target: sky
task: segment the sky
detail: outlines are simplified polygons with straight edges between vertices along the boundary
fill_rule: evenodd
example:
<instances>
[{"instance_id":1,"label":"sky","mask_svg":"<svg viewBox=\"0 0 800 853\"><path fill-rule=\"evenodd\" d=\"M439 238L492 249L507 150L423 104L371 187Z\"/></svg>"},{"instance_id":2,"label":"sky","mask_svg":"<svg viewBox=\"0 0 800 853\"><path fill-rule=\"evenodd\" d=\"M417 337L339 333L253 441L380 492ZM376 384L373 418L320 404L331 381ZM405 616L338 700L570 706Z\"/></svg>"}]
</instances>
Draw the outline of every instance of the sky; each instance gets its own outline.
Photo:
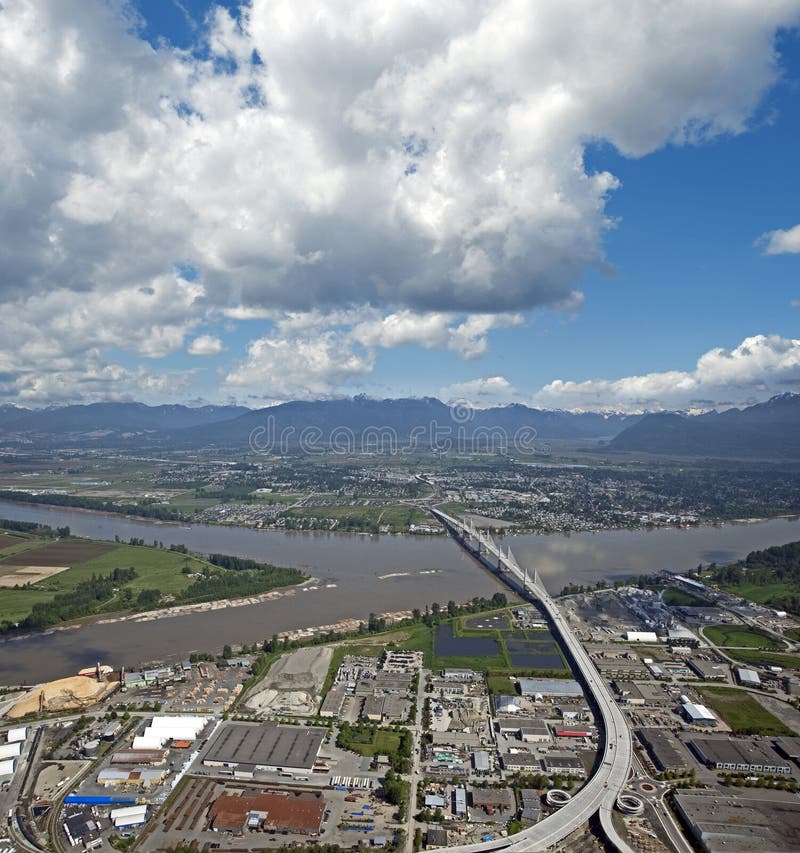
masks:
<instances>
[{"instance_id":1,"label":"sky","mask_svg":"<svg viewBox=\"0 0 800 853\"><path fill-rule=\"evenodd\" d=\"M32 407L111 400L249 405L365 394L373 397L432 396L484 406L511 403L572 410L700 410L752 404L783 392L800 392L800 0L541 0L350 0L346 3L295 0L3 0L0 4L0 308L0 403Z\"/></svg>"}]
</instances>

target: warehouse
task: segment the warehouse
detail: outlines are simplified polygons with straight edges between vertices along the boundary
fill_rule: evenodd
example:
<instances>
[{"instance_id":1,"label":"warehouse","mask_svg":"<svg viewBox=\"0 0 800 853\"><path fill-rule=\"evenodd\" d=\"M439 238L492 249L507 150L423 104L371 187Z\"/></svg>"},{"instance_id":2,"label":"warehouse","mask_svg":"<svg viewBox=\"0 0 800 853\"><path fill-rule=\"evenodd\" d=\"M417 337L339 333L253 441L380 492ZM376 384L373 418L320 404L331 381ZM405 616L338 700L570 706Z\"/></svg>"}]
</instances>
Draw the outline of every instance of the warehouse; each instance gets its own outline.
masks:
<instances>
[{"instance_id":1,"label":"warehouse","mask_svg":"<svg viewBox=\"0 0 800 853\"><path fill-rule=\"evenodd\" d=\"M136 741L140 738L134 740L134 748L153 748L158 748L165 745L169 740L194 741L210 721L211 717L187 715L161 716L154 717L149 725L145 728L141 740L143 744L141 747L136 747ZM150 744L157 744L154 747Z\"/></svg>"},{"instance_id":2,"label":"warehouse","mask_svg":"<svg viewBox=\"0 0 800 853\"><path fill-rule=\"evenodd\" d=\"M488 751L484 750L480 750L472 753L473 766L476 773L489 773L491 768L490 763L490 756Z\"/></svg>"},{"instance_id":3,"label":"warehouse","mask_svg":"<svg viewBox=\"0 0 800 853\"><path fill-rule=\"evenodd\" d=\"M625 635L625 640L629 642L639 642L653 644L658 643L658 638L656 632L644 631L627 631Z\"/></svg>"},{"instance_id":4,"label":"warehouse","mask_svg":"<svg viewBox=\"0 0 800 853\"><path fill-rule=\"evenodd\" d=\"M783 737L777 739L773 742L776 749L782 756L796 762L800 763L800 737Z\"/></svg>"},{"instance_id":5,"label":"warehouse","mask_svg":"<svg viewBox=\"0 0 800 853\"><path fill-rule=\"evenodd\" d=\"M717 720L709 709L705 706L689 702L682 703L681 709L688 722L693 725L713 727L717 725Z\"/></svg>"},{"instance_id":6,"label":"warehouse","mask_svg":"<svg viewBox=\"0 0 800 853\"><path fill-rule=\"evenodd\" d=\"M9 759L0 760L0 778L4 779L13 775L16 767L16 758L7 758Z\"/></svg>"},{"instance_id":7,"label":"warehouse","mask_svg":"<svg viewBox=\"0 0 800 853\"><path fill-rule=\"evenodd\" d=\"M211 742L203 758L203 764L208 767L222 767L233 771L238 775L251 775L256 771L312 770L320 748L327 733L323 728L300 726L283 726L270 722L261 724L229 723L221 727Z\"/></svg>"},{"instance_id":8,"label":"warehouse","mask_svg":"<svg viewBox=\"0 0 800 853\"><path fill-rule=\"evenodd\" d=\"M259 828L269 832L279 832L308 835L318 833L321 826L326 804L321 792L307 792L270 791L253 795L222 795L215 800L209 812L213 830L240 833L247 827L251 829Z\"/></svg>"},{"instance_id":9,"label":"warehouse","mask_svg":"<svg viewBox=\"0 0 800 853\"><path fill-rule=\"evenodd\" d=\"M160 765L165 763L167 754L166 750L144 750L122 749L114 753L111 759L111 764L155 765Z\"/></svg>"},{"instance_id":10,"label":"warehouse","mask_svg":"<svg viewBox=\"0 0 800 853\"><path fill-rule=\"evenodd\" d=\"M653 728L637 730L637 735L657 769L662 772L685 772L688 768L687 761L679 743L669 732Z\"/></svg>"},{"instance_id":11,"label":"warehouse","mask_svg":"<svg viewBox=\"0 0 800 853\"><path fill-rule=\"evenodd\" d=\"M699 658L688 660L688 665L699 678L710 681L726 681L726 675L727 669L723 664Z\"/></svg>"},{"instance_id":12,"label":"warehouse","mask_svg":"<svg viewBox=\"0 0 800 853\"><path fill-rule=\"evenodd\" d=\"M159 784L165 777L167 773L166 769L142 767L108 767L100 770L97 777L97 782L105 787L138 787L146 789Z\"/></svg>"},{"instance_id":13,"label":"warehouse","mask_svg":"<svg viewBox=\"0 0 800 853\"><path fill-rule=\"evenodd\" d=\"M27 727L19 727L17 728L13 728L8 730L6 739L8 744L9 743L25 742L27 735Z\"/></svg>"},{"instance_id":14,"label":"warehouse","mask_svg":"<svg viewBox=\"0 0 800 853\"><path fill-rule=\"evenodd\" d=\"M668 630L668 640L671 647L680 647L697 648L700 643L699 638L692 632L683 626L679 626Z\"/></svg>"},{"instance_id":15,"label":"warehouse","mask_svg":"<svg viewBox=\"0 0 800 853\"><path fill-rule=\"evenodd\" d=\"M346 696L345 691L337 688L332 688L328 693L324 700L320 709L320 716L324 718L339 718Z\"/></svg>"},{"instance_id":16,"label":"warehouse","mask_svg":"<svg viewBox=\"0 0 800 853\"><path fill-rule=\"evenodd\" d=\"M520 712L520 702L518 697L505 695L499 695L494 697L495 714L512 714Z\"/></svg>"},{"instance_id":17,"label":"warehouse","mask_svg":"<svg viewBox=\"0 0 800 853\"><path fill-rule=\"evenodd\" d=\"M516 802L513 790L510 788L473 788L470 794L472 806L477 809L481 809L488 815L492 815L498 812L502 814L508 812L516 810Z\"/></svg>"},{"instance_id":18,"label":"warehouse","mask_svg":"<svg viewBox=\"0 0 800 853\"><path fill-rule=\"evenodd\" d=\"M761 681L758 673L754 670L746 668L736 668L736 677L739 684L746 687L757 688L761 686Z\"/></svg>"},{"instance_id":19,"label":"warehouse","mask_svg":"<svg viewBox=\"0 0 800 853\"><path fill-rule=\"evenodd\" d=\"M113 809L110 813L110 817L116 830L117 829L143 825L146 821L147 805L138 805L129 807Z\"/></svg>"},{"instance_id":20,"label":"warehouse","mask_svg":"<svg viewBox=\"0 0 800 853\"><path fill-rule=\"evenodd\" d=\"M16 758L21 755L22 747L22 742L12 742L14 743L0 744L0 760L5 760L13 758Z\"/></svg>"},{"instance_id":21,"label":"warehouse","mask_svg":"<svg viewBox=\"0 0 800 853\"><path fill-rule=\"evenodd\" d=\"M715 769L735 772L777 774L790 774L791 766L780 758L773 749L759 742L747 739L729 739L695 738L688 743L702 763Z\"/></svg>"},{"instance_id":22,"label":"warehouse","mask_svg":"<svg viewBox=\"0 0 800 853\"><path fill-rule=\"evenodd\" d=\"M576 755L569 753L552 753L542 759L541 764L543 771L550 775L558 775L582 777L585 776L585 769L581 760Z\"/></svg>"},{"instance_id":23,"label":"warehouse","mask_svg":"<svg viewBox=\"0 0 800 853\"><path fill-rule=\"evenodd\" d=\"M535 755L525 752L520 752L516 753L506 753L501 756L502 765L505 770L512 772L535 772L537 773L541 771L541 762Z\"/></svg>"},{"instance_id":24,"label":"warehouse","mask_svg":"<svg viewBox=\"0 0 800 853\"><path fill-rule=\"evenodd\" d=\"M570 679L523 678L518 681L521 696L564 697L580 697L584 694L577 681Z\"/></svg>"}]
</instances>

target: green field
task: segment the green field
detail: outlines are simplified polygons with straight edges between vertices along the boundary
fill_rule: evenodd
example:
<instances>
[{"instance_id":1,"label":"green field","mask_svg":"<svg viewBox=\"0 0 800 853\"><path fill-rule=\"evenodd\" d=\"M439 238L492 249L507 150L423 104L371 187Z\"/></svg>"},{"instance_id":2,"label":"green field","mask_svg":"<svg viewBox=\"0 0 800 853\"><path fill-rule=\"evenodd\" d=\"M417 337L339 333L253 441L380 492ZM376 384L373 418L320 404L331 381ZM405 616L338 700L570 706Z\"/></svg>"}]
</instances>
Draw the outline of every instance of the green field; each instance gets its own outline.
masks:
<instances>
[{"instance_id":1,"label":"green field","mask_svg":"<svg viewBox=\"0 0 800 853\"><path fill-rule=\"evenodd\" d=\"M743 583L736 586L726 586L720 585L720 588L737 597L763 604L767 602L775 596L779 596L787 593L798 592L798 587L794 584L782 582L776 582L774 583L760 585Z\"/></svg>"},{"instance_id":2,"label":"green field","mask_svg":"<svg viewBox=\"0 0 800 853\"><path fill-rule=\"evenodd\" d=\"M343 505L298 507L287 510L285 516L299 518L334 519L346 527L348 522L360 527L370 527L377 531L381 527L387 526L392 532L405 532L410 524L425 524L432 519L427 512L414 506L398 504L385 506Z\"/></svg>"},{"instance_id":3,"label":"green field","mask_svg":"<svg viewBox=\"0 0 800 853\"><path fill-rule=\"evenodd\" d=\"M68 570L38 582L30 588L3 588L0 597L0 621L18 622L29 614L33 604L52 601L56 594L73 590L82 581L96 575L107 574L117 568L134 567L138 576L126 584L135 594L146 588L158 589L164 595L173 595L187 588L193 580L181 571L187 560L191 570L199 572L207 565L204 561L195 557L157 548L125 545L85 540L87 545L110 546L110 550L99 556L72 565ZM32 552L36 549L48 545L54 548L59 544L49 540L35 540L31 539L27 550ZM24 563L22 555L16 550L2 554L7 562ZM66 540L70 542L83 542L84 540ZM61 564L54 558L53 565Z\"/></svg>"},{"instance_id":4,"label":"green field","mask_svg":"<svg viewBox=\"0 0 800 853\"><path fill-rule=\"evenodd\" d=\"M381 729L377 729L372 732L363 736L359 734L354 734L348 749L366 757L372 757L376 755L396 755L400 745L400 733L393 731Z\"/></svg>"},{"instance_id":5,"label":"green field","mask_svg":"<svg viewBox=\"0 0 800 853\"><path fill-rule=\"evenodd\" d=\"M785 629L784 634L787 638L796 642L800 642L800 628L790 628L786 630Z\"/></svg>"},{"instance_id":6,"label":"green field","mask_svg":"<svg viewBox=\"0 0 800 853\"><path fill-rule=\"evenodd\" d=\"M744 663L759 666L777 666L786 669L800 669L800 655L796 654L786 654L749 649L741 649L731 650L729 649L725 651L729 656Z\"/></svg>"},{"instance_id":7,"label":"green field","mask_svg":"<svg viewBox=\"0 0 800 853\"><path fill-rule=\"evenodd\" d=\"M739 625L733 625L717 624L704 629L705 636L713 643L722 647L741 647L757 649L771 649L776 650L784 647L781 643L760 629Z\"/></svg>"},{"instance_id":8,"label":"green field","mask_svg":"<svg viewBox=\"0 0 800 853\"><path fill-rule=\"evenodd\" d=\"M758 734L766 736L792 736L797 734L763 707L754 697L740 690L720 687L702 687L697 689L712 709L729 725L734 734Z\"/></svg>"},{"instance_id":9,"label":"green field","mask_svg":"<svg viewBox=\"0 0 800 853\"><path fill-rule=\"evenodd\" d=\"M668 587L663 590L662 597L664 604L671 606L682 606L691 607L708 606L708 601L684 590L673 587Z\"/></svg>"}]
</instances>

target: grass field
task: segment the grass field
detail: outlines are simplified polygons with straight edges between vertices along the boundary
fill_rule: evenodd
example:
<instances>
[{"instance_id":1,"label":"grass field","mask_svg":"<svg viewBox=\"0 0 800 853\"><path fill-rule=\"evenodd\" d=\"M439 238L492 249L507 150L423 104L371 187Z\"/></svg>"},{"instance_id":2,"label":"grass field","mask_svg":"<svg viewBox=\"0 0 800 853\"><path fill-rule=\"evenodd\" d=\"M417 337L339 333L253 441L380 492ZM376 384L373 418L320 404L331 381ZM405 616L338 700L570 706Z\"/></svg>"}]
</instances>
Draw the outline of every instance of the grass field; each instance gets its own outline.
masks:
<instances>
[{"instance_id":1,"label":"grass field","mask_svg":"<svg viewBox=\"0 0 800 853\"><path fill-rule=\"evenodd\" d=\"M410 524L423 524L431 520L430 514L416 507L399 504L398 505L376 506L322 506L300 507L287 510L286 515L299 518L327 518L343 521L347 519L358 519L361 523L379 526L387 526L394 532L405 532Z\"/></svg>"},{"instance_id":2,"label":"grass field","mask_svg":"<svg viewBox=\"0 0 800 853\"><path fill-rule=\"evenodd\" d=\"M800 628L791 628L784 631L784 635L791 640L796 641L800 641Z\"/></svg>"},{"instance_id":3,"label":"grass field","mask_svg":"<svg viewBox=\"0 0 800 853\"><path fill-rule=\"evenodd\" d=\"M350 750L366 757L372 757L376 755L395 755L399 749L400 741L400 734L396 732L378 729L372 735L369 739L354 735L349 747Z\"/></svg>"},{"instance_id":4,"label":"grass field","mask_svg":"<svg viewBox=\"0 0 800 853\"><path fill-rule=\"evenodd\" d=\"M51 601L56 594L74 589L80 581L90 578L94 574L107 574L117 568L135 567L138 576L126 584L135 594L146 588L157 589L164 595L176 594L188 586L193 580L181 571L187 560L194 571L200 571L207 563L195 557L161 549L76 539L53 542L32 540L32 549L25 552L25 561L20 554L6 559L5 564L23 563L35 557L39 565L71 565L68 570L38 583L35 588L3 589L0 595L0 621L18 622L29 614L34 603Z\"/></svg>"},{"instance_id":5,"label":"grass field","mask_svg":"<svg viewBox=\"0 0 800 853\"><path fill-rule=\"evenodd\" d=\"M776 650L782 648L782 644L765 632L759 629L740 625L729 625L719 624L704 628L704 635L713 643L722 647L743 647L757 649L763 648Z\"/></svg>"},{"instance_id":6,"label":"grass field","mask_svg":"<svg viewBox=\"0 0 800 853\"><path fill-rule=\"evenodd\" d=\"M689 607L702 606L707 606L709 602L689 592L673 587L668 587L663 590L662 597L663 602L669 606L685 606Z\"/></svg>"},{"instance_id":7,"label":"grass field","mask_svg":"<svg viewBox=\"0 0 800 853\"><path fill-rule=\"evenodd\" d=\"M754 697L740 690L718 687L697 688L708 704L730 727L735 734L758 734L766 736L791 736L797 734L763 707Z\"/></svg>"},{"instance_id":8,"label":"grass field","mask_svg":"<svg viewBox=\"0 0 800 853\"><path fill-rule=\"evenodd\" d=\"M792 592L796 592L800 591L797 586L781 582L777 582L770 584L763 585L747 584L743 584L736 586L721 588L735 596L759 603L765 603L774 596Z\"/></svg>"},{"instance_id":9,"label":"grass field","mask_svg":"<svg viewBox=\"0 0 800 853\"><path fill-rule=\"evenodd\" d=\"M800 655L796 654L786 654L750 649L729 649L725 651L729 656L746 664L751 664L757 666L777 666L786 669L800 669Z\"/></svg>"}]
</instances>

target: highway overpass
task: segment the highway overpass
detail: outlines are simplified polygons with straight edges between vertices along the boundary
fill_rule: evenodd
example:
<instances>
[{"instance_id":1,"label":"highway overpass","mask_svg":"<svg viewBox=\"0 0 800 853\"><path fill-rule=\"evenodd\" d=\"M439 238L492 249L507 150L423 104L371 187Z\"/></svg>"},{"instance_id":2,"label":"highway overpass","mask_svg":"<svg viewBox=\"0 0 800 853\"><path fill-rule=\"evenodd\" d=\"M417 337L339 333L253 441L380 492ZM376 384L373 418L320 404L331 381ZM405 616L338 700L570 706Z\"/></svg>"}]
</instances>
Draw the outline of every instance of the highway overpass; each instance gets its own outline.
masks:
<instances>
[{"instance_id":1,"label":"highway overpass","mask_svg":"<svg viewBox=\"0 0 800 853\"><path fill-rule=\"evenodd\" d=\"M480 853L484 851L503 850L515 853L531 853L545 850L557 844L597 814L606 840L621 853L634 853L621 837L612 822L612 814L616 800L628 781L632 754L631 735L625 718L586 652L553 602L535 570L531 574L520 566L509 548L504 553L487 532L479 530L469 521L462 521L433 508L434 514L462 546L524 598L536 602L548 618L554 635L560 642L587 695L593 702L601 721L602 742L601 757L591 778L569 803L534 826L507 838L447 848L460 853Z\"/></svg>"}]
</instances>

